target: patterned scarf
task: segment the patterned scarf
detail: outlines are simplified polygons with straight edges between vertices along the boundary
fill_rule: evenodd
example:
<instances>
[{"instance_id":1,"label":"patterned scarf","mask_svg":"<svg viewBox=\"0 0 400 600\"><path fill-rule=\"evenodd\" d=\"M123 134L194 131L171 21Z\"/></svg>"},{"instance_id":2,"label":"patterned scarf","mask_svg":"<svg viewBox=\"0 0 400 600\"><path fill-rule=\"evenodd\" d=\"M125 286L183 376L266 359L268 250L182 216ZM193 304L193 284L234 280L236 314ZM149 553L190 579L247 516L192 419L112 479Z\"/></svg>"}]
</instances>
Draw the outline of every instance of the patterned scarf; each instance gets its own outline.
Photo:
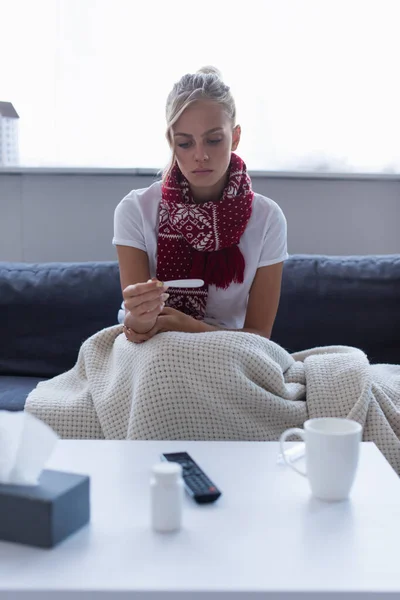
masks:
<instances>
[{"instance_id":1,"label":"patterned scarf","mask_svg":"<svg viewBox=\"0 0 400 600\"><path fill-rule=\"evenodd\" d=\"M203 319L205 314L209 285L214 285L218 288L227 289L232 282L243 283L245 264L244 258L238 246L241 237L245 230L251 215L254 194L251 188L251 181L247 173L246 165L237 155L232 153L229 169L229 179L220 200L207 202L200 204L193 201L188 182L176 164L162 186L162 199L160 203L157 257L157 279L164 281L173 279L200 278L206 282L202 288L192 289L168 289L170 295L167 305L198 319Z\"/></svg>"}]
</instances>

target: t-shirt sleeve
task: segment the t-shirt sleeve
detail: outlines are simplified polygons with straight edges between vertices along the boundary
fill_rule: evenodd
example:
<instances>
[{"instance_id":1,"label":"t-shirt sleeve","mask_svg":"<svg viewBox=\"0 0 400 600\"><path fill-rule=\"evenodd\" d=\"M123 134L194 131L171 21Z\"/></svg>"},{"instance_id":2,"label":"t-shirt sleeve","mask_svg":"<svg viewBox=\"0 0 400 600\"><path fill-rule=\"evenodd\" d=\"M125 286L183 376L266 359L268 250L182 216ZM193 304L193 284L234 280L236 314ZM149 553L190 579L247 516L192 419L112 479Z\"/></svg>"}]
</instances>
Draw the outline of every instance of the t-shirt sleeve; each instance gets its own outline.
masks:
<instances>
[{"instance_id":1,"label":"t-shirt sleeve","mask_svg":"<svg viewBox=\"0 0 400 600\"><path fill-rule=\"evenodd\" d=\"M287 245L287 223L283 212L279 206L274 202L264 240L264 244L262 249L258 266L259 267L267 266L281 262L288 258Z\"/></svg>"},{"instance_id":2,"label":"t-shirt sleeve","mask_svg":"<svg viewBox=\"0 0 400 600\"><path fill-rule=\"evenodd\" d=\"M133 247L141 250L146 251L146 247L144 234L143 219L140 209L137 194L132 190L117 206L114 213L114 235L112 241L113 245L120 245Z\"/></svg>"}]
</instances>

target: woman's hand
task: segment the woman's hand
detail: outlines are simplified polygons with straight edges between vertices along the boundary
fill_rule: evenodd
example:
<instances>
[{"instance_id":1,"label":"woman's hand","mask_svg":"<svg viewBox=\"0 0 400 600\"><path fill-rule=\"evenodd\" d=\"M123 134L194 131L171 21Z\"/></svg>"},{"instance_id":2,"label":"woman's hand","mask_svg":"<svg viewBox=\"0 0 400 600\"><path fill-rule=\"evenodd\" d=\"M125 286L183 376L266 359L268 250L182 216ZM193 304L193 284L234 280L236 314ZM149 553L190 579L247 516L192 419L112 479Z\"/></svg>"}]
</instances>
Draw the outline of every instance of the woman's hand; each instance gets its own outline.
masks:
<instances>
[{"instance_id":1,"label":"woman's hand","mask_svg":"<svg viewBox=\"0 0 400 600\"><path fill-rule=\"evenodd\" d=\"M125 318L124 332L127 339L134 343L142 343L152 338L158 333L172 331L177 331L193 333L203 331L200 322L189 316L175 309L166 307L162 309L161 314L157 317L156 322L150 331L143 333L138 333L129 326L129 319Z\"/></svg>"},{"instance_id":2,"label":"woman's hand","mask_svg":"<svg viewBox=\"0 0 400 600\"><path fill-rule=\"evenodd\" d=\"M146 333L138 333L133 330L128 326L124 325L124 333L128 341L135 343L142 343L150 339L158 333L158 323L156 320L156 323L151 330Z\"/></svg>"},{"instance_id":3,"label":"woman's hand","mask_svg":"<svg viewBox=\"0 0 400 600\"><path fill-rule=\"evenodd\" d=\"M173 308L165 307L157 319L158 332L176 331L194 333L201 331L200 324L197 320L192 317Z\"/></svg>"},{"instance_id":4,"label":"woman's hand","mask_svg":"<svg viewBox=\"0 0 400 600\"><path fill-rule=\"evenodd\" d=\"M165 293L168 288L164 287L163 283L156 280L150 280L146 283L140 283L127 286L123 291L124 306L127 312L124 323L125 327L130 329L139 334L150 332L156 324L156 319L164 307L165 301L168 299L169 295Z\"/></svg>"}]
</instances>

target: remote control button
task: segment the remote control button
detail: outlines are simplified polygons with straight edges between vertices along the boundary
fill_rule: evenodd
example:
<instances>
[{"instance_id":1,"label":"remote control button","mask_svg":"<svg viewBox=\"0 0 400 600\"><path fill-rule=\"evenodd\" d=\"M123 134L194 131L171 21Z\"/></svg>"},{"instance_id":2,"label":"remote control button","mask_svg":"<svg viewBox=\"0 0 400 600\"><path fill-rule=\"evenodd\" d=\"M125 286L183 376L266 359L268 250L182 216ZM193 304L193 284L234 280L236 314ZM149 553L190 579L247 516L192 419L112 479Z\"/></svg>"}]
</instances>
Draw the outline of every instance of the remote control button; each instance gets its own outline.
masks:
<instances>
[{"instance_id":1,"label":"remote control button","mask_svg":"<svg viewBox=\"0 0 400 600\"><path fill-rule=\"evenodd\" d=\"M216 487L213 483L202 470L193 460L189 454L185 452L179 453L167 453L162 456L167 460L179 463L182 468L182 474L186 490L189 494L197 503L202 504L213 502L221 496L221 492Z\"/></svg>"}]
</instances>

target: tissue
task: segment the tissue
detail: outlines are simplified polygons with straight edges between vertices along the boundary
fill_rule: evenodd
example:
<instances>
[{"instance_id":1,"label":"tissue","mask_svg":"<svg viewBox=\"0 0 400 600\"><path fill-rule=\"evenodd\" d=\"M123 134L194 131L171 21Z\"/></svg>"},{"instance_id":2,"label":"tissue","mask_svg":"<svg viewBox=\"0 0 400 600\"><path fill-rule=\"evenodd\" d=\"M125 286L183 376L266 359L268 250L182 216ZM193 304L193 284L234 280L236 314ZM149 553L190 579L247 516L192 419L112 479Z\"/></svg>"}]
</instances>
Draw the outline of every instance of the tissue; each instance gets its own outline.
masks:
<instances>
[{"instance_id":1,"label":"tissue","mask_svg":"<svg viewBox=\"0 0 400 600\"><path fill-rule=\"evenodd\" d=\"M46 424L29 413L21 412L0 411L0 484L31 485L37 485L43 469L53 450L58 439L58 435Z\"/></svg>"}]
</instances>

